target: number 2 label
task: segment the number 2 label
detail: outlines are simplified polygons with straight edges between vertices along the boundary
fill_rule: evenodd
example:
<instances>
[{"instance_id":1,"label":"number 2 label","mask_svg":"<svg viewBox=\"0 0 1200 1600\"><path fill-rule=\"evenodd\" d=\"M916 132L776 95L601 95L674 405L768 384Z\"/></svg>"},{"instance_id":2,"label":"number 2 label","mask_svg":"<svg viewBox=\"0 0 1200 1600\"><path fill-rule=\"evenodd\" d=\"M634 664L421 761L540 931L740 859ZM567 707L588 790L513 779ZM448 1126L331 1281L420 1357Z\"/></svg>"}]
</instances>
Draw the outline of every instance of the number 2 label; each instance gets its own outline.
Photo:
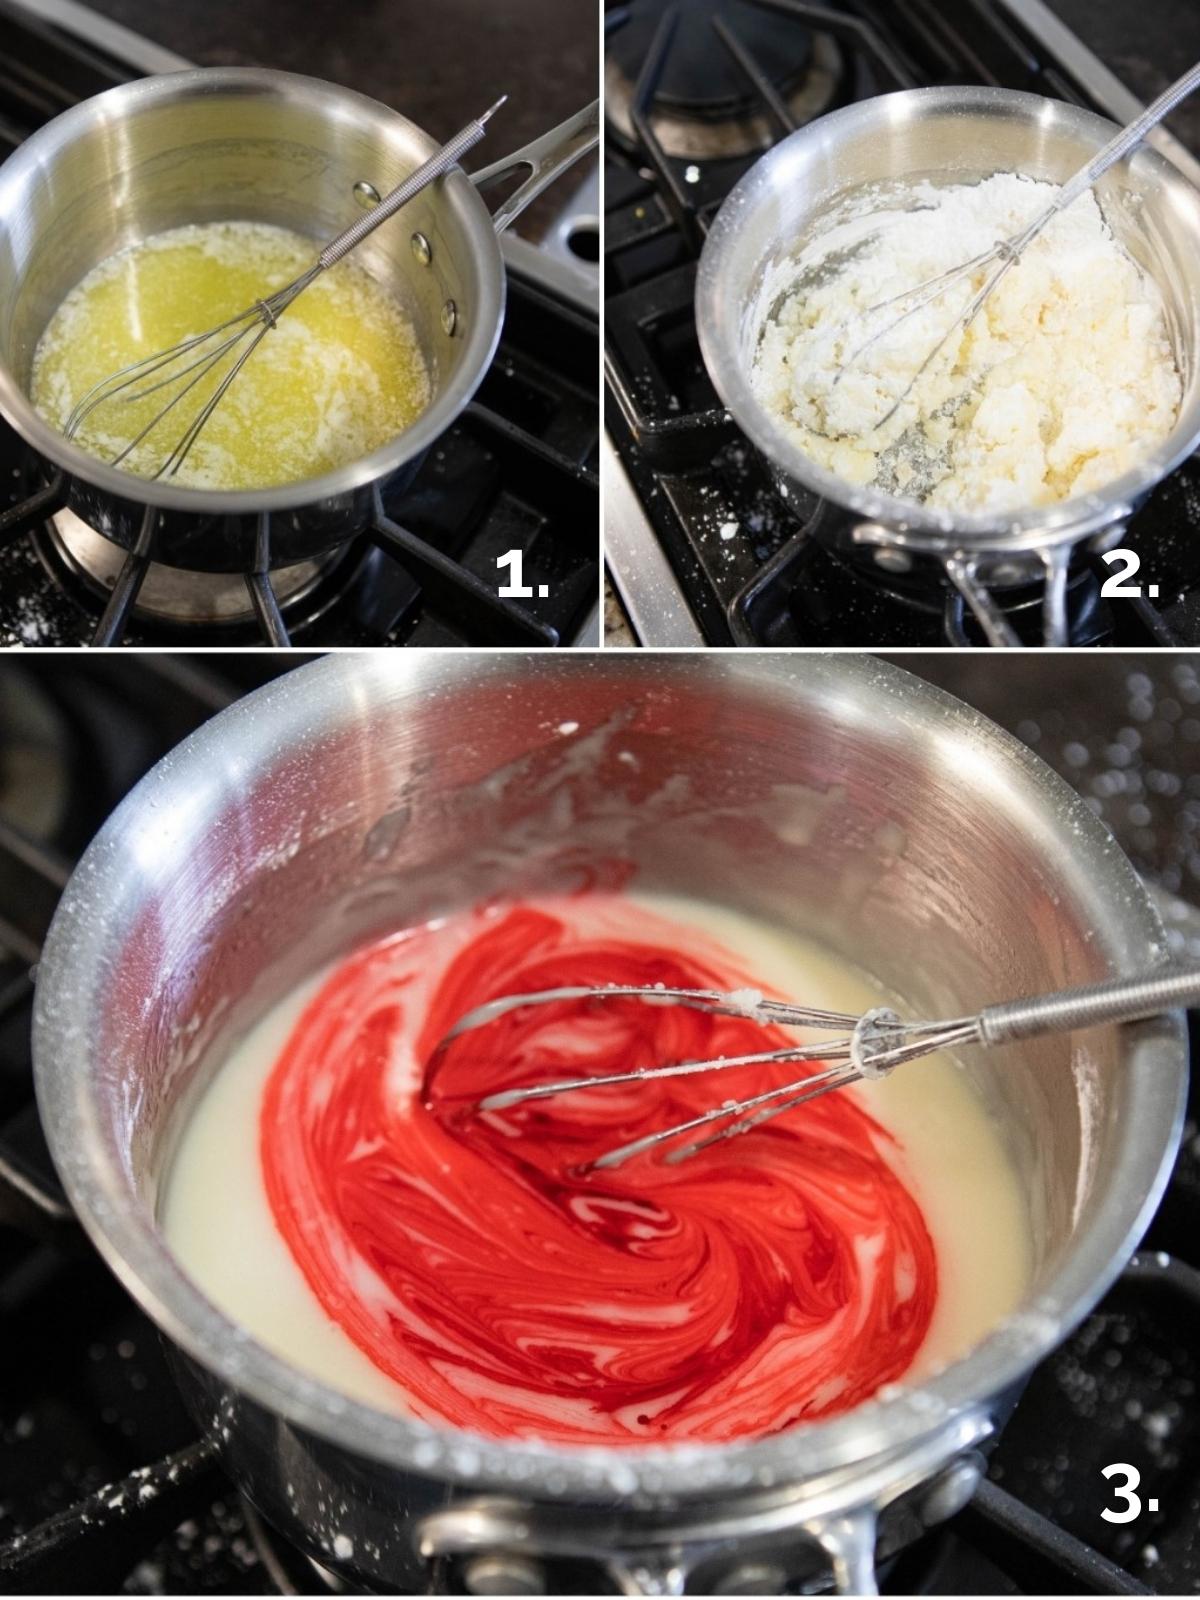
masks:
<instances>
[{"instance_id":1,"label":"number 2 label","mask_svg":"<svg viewBox=\"0 0 1200 1600\"><path fill-rule=\"evenodd\" d=\"M1140 557L1135 551L1125 548L1117 548L1105 552L1102 557L1106 565L1118 567L1102 584L1101 593L1103 597L1132 598L1141 598L1143 591L1141 585L1124 581L1134 578L1140 569ZM1149 598L1158 598L1159 586L1151 583L1145 591Z\"/></svg>"}]
</instances>

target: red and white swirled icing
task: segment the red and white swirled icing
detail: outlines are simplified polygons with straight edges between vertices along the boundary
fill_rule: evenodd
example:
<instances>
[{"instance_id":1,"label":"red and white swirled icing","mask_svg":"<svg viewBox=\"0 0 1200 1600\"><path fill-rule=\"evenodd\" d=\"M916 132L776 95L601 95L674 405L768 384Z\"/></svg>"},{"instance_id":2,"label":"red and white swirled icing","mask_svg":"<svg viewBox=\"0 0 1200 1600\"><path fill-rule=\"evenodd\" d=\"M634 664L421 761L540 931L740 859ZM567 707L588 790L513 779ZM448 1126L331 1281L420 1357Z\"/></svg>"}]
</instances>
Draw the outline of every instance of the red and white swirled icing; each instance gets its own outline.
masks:
<instances>
[{"instance_id":1,"label":"red and white swirled icing","mask_svg":"<svg viewBox=\"0 0 1200 1600\"><path fill-rule=\"evenodd\" d=\"M401 1386L413 1413L499 1436L533 1436L568 1444L748 1438L851 1408L906 1371L923 1341L937 1296L937 1253L918 1205L895 1170L891 1138L847 1093L828 1096L673 1168L648 1155L614 1171L579 1176L577 1168L603 1150L712 1106L715 1080L702 1076L564 1095L481 1117L473 1106L493 1088L779 1046L788 1035L750 1020L620 1000L523 1009L456 1040L427 1068L435 1044L463 1011L505 993L606 983L735 988L756 983L714 940L617 895L596 894L471 913L383 940L343 961L308 1005L270 1075L261 1108L260 1147L265 1184L276 1225L325 1311L375 1364ZM750 1094L800 1075L796 1065L737 1070L737 1091Z\"/></svg>"}]
</instances>

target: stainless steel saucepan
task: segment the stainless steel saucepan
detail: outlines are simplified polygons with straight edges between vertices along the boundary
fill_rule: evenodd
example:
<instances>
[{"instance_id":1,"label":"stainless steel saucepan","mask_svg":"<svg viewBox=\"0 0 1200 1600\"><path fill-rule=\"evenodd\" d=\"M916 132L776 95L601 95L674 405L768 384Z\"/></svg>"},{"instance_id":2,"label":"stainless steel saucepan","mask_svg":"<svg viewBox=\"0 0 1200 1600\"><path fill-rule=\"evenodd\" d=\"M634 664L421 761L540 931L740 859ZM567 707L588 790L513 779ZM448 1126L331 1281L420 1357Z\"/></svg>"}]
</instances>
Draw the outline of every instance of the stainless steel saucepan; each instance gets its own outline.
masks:
<instances>
[{"instance_id":1,"label":"stainless steel saucepan","mask_svg":"<svg viewBox=\"0 0 1200 1600\"><path fill-rule=\"evenodd\" d=\"M638 887L704 894L819 938L935 1016L995 998L1148 969L1166 958L1161 924L1128 862L1087 806L1023 746L949 696L869 657L624 656L611 659L383 652L327 658L296 671L217 717L146 776L99 834L67 886L39 965L34 1041L39 1110L71 1203L115 1272L166 1334L192 1411L262 1513L321 1562L375 1588L424 1589L438 1560L480 1594L493 1582L562 1588L566 1560L627 1592L737 1592L765 1569L797 1592L833 1579L848 1593L868 1590L874 1563L959 1507L978 1481L982 1456L1025 1376L1093 1305L1134 1248L1164 1185L1179 1135L1186 1078L1186 1038L1178 1016L963 1058L1020 1174L1028 1209L1034 1274L1021 1309L944 1372L848 1414L738 1445L575 1449L487 1438L386 1413L344 1397L261 1347L205 1296L173 1257L157 1222L162 1182L180 1126L235 1038L298 978L370 935L489 896L573 888L615 862L632 865Z\"/></svg>"},{"instance_id":2,"label":"stainless steel saucepan","mask_svg":"<svg viewBox=\"0 0 1200 1600\"><path fill-rule=\"evenodd\" d=\"M1046 642L1066 644L1065 579L1072 548L1085 540L1109 549L1147 492L1200 444L1200 191L1166 158L1147 146L1102 178L1094 191L1113 232L1162 290L1174 352L1184 384L1176 426L1159 446L1106 489L1060 505L1001 516L971 516L909 503L869 487L850 486L807 457L751 389L751 371L764 319L772 308L764 299L773 276L799 253L833 208L864 185L893 185L917 179L943 184L971 182L997 171L1014 171L1054 183L1068 178L1118 130L1110 121L1063 102L993 88L950 87L906 91L868 100L821 118L784 139L750 169L722 206L704 246L696 286L696 318L702 353L715 387L738 425L772 462L785 492L804 486L851 511L839 535L852 544L937 557L994 644L1018 643L989 594L989 585L1046 577ZM947 240L947 267L955 264L953 240Z\"/></svg>"},{"instance_id":3,"label":"stainless steel saucepan","mask_svg":"<svg viewBox=\"0 0 1200 1600\"><path fill-rule=\"evenodd\" d=\"M411 319L432 377L432 403L411 426L364 458L311 480L269 489L221 492L141 480L90 457L43 420L26 395L36 344L63 297L92 267L115 251L175 225L245 217L282 225L321 240L345 227L371 193L384 194L437 149L437 141L408 119L365 96L320 80L255 67L190 70L137 80L83 102L34 133L0 169L0 411L64 482L67 506L118 544L163 563L210 571L244 571L297 564L349 538L369 521L375 485L400 473L414 473L422 455L467 405L486 372L499 341L505 306L505 268L496 237L550 182L598 142L598 105L594 104L519 151L469 176L457 169L430 187L360 248L361 265L396 294ZM520 173L525 180L490 214L478 191ZM260 550L264 513L270 513L271 550Z\"/></svg>"}]
</instances>

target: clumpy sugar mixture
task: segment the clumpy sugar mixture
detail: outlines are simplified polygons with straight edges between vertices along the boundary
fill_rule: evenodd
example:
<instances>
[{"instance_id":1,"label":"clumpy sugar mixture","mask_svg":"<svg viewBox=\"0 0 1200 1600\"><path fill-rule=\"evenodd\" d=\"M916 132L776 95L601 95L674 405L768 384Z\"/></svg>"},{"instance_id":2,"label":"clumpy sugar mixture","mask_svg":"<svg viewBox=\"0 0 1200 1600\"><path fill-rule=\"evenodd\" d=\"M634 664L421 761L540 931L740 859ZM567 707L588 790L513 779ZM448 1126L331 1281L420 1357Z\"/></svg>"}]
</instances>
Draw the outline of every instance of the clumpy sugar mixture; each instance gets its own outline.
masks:
<instances>
[{"instance_id":1,"label":"clumpy sugar mixture","mask_svg":"<svg viewBox=\"0 0 1200 1600\"><path fill-rule=\"evenodd\" d=\"M763 325L752 382L762 403L784 423L804 453L843 480L951 511L1000 514L1063 502L1116 480L1170 432L1182 397L1160 291L1113 236L1091 192L1055 217L1005 276L967 330L954 331L891 419L881 420L986 280L985 265L891 331L876 338L912 301L873 312L874 307L939 276L1020 232L1055 196L1055 185L1002 172L973 185L917 185L907 193L905 209L855 208L809 243L771 294L774 304Z\"/></svg>"},{"instance_id":2,"label":"clumpy sugar mixture","mask_svg":"<svg viewBox=\"0 0 1200 1600\"><path fill-rule=\"evenodd\" d=\"M857 1014L879 995L828 953L733 911L693 901L598 892L482 905L372 942L286 997L234 1047L187 1120L169 1175L162 1224L173 1251L207 1294L260 1342L345 1393L386 1408L491 1434L578 1445L747 1439L850 1410L890 1384L917 1382L959 1356L1017 1308L1030 1277L1031 1241L1023 1191L1000 1134L964 1073L943 1056L809 1103L673 1166L659 1150L610 1170L586 1170L604 1150L694 1115L731 1094L750 1095L820 1070L819 1062L740 1067L717 1087L708 1074L606 1086L481 1113L479 1100L499 1088L780 1047L805 1035L758 1021L624 999L520 1007L436 1050L462 1012L495 996L568 986L620 983L770 992Z\"/></svg>"},{"instance_id":3,"label":"clumpy sugar mixture","mask_svg":"<svg viewBox=\"0 0 1200 1600\"><path fill-rule=\"evenodd\" d=\"M412 325L400 304L353 261L345 259L318 278L277 320L222 398L173 481L196 487L228 490L274 486L320 475L368 454L414 422L431 400L430 377ZM174 228L122 251L99 264L73 289L55 313L35 352L30 396L43 415L60 430L89 388L119 369L219 325L310 267L318 247L291 230L249 221L228 221ZM186 378L143 398L108 400L88 417L74 442L99 459L111 461L169 401L182 394ZM184 397L121 465L147 478L156 472L231 365L232 355Z\"/></svg>"}]
</instances>

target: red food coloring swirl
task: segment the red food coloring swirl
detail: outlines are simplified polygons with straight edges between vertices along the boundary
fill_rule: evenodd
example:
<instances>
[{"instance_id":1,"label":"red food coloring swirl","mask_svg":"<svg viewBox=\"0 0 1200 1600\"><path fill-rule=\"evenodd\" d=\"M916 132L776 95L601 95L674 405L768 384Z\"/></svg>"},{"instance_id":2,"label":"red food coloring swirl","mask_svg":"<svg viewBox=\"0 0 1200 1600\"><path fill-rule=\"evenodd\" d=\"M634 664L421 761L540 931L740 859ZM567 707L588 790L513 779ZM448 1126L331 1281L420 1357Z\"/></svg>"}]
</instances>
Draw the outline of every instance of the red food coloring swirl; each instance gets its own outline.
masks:
<instances>
[{"instance_id":1,"label":"red food coloring swirl","mask_svg":"<svg viewBox=\"0 0 1200 1600\"><path fill-rule=\"evenodd\" d=\"M342 962L306 1008L271 1074L262 1103L259 1148L273 1219L322 1307L379 1369L401 1385L412 1413L498 1436L534 1436L566 1444L749 1438L849 1409L907 1371L927 1332L937 1294L937 1255L921 1212L896 1171L893 1140L848 1094L832 1094L672 1167L647 1154L614 1171L579 1173L603 1150L695 1115L729 1094L751 1095L816 1069L792 1063L567 1094L480 1116L476 1104L495 1088L780 1047L795 1036L753 1021L621 1000L522 1008L454 1041L430 1062L437 1043L459 1015L491 997L563 986L621 984L735 988L759 983L709 937L618 896L599 894L466 915L378 942Z\"/></svg>"}]
</instances>

